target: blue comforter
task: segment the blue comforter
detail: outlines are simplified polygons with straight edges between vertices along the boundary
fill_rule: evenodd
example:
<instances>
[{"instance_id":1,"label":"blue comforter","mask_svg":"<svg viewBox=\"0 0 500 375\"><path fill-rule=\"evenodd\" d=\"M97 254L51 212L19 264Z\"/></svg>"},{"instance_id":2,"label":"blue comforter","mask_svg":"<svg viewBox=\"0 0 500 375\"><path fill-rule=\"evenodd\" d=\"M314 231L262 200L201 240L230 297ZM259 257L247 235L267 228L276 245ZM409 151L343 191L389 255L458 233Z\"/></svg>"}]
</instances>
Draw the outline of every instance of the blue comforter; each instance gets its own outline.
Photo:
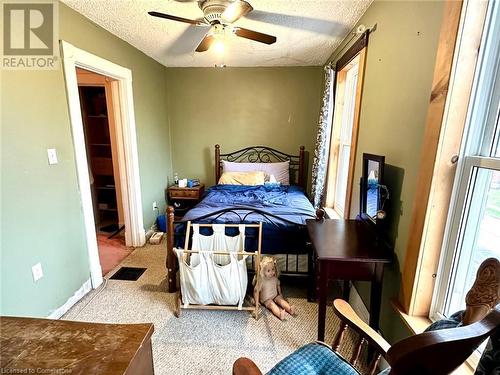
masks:
<instances>
[{"instance_id":1,"label":"blue comforter","mask_svg":"<svg viewBox=\"0 0 500 375\"><path fill-rule=\"evenodd\" d=\"M293 224L304 225L306 219L315 218L315 210L301 188L294 186L261 185L257 186L227 185L217 185L208 189L202 201L184 216L183 221L194 221L199 218L209 215L226 208L242 208L237 210L242 217L248 212L243 207L262 211L275 225L289 225ZM236 215L229 213L217 219L216 222L224 222L239 221ZM245 220L245 222L253 222L264 221L261 215L252 213Z\"/></svg>"},{"instance_id":2,"label":"blue comforter","mask_svg":"<svg viewBox=\"0 0 500 375\"><path fill-rule=\"evenodd\" d=\"M186 213L182 221L221 223L237 223L241 222L250 223L263 222L263 237L262 248L265 253L306 253L307 231L305 227L305 220L316 218L315 210L302 189L295 186L262 185L258 186L224 185L216 185L207 190L204 197L200 203ZM249 228L247 232L246 249L256 249L256 233ZM176 226L177 236L176 240L177 246L181 246L183 242L184 225ZM221 215L219 211L231 208L237 213L231 212ZM255 210L261 213L251 212L248 210Z\"/></svg>"}]
</instances>

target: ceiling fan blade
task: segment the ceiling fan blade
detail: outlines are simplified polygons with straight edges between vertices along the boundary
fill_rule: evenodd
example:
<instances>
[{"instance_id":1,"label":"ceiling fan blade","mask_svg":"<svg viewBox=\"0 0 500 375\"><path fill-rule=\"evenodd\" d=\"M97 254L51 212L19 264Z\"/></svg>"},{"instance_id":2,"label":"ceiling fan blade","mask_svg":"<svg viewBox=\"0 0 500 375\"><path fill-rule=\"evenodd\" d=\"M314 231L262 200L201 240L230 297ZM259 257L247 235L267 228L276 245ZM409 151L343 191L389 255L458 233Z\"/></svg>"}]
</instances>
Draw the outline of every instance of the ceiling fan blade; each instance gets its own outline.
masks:
<instances>
[{"instance_id":1,"label":"ceiling fan blade","mask_svg":"<svg viewBox=\"0 0 500 375\"><path fill-rule=\"evenodd\" d=\"M235 27L234 29L237 36L248 39L267 44L272 44L276 42L277 38L274 36L262 33L247 29L239 27Z\"/></svg>"},{"instance_id":2,"label":"ceiling fan blade","mask_svg":"<svg viewBox=\"0 0 500 375\"><path fill-rule=\"evenodd\" d=\"M211 46L215 40L215 38L212 34L208 33L207 33L196 49L196 52L204 52L208 50Z\"/></svg>"},{"instance_id":3,"label":"ceiling fan blade","mask_svg":"<svg viewBox=\"0 0 500 375\"><path fill-rule=\"evenodd\" d=\"M246 15L254 9L247 1L241 0L236 0L229 5L228 5L223 13L222 12L221 19L228 23L232 23L242 17Z\"/></svg>"},{"instance_id":4,"label":"ceiling fan blade","mask_svg":"<svg viewBox=\"0 0 500 375\"><path fill-rule=\"evenodd\" d=\"M191 24L199 26L209 26L206 22L199 20L194 20L188 19L181 17L170 15L154 11L151 11L147 13L152 16L167 19Z\"/></svg>"}]
</instances>

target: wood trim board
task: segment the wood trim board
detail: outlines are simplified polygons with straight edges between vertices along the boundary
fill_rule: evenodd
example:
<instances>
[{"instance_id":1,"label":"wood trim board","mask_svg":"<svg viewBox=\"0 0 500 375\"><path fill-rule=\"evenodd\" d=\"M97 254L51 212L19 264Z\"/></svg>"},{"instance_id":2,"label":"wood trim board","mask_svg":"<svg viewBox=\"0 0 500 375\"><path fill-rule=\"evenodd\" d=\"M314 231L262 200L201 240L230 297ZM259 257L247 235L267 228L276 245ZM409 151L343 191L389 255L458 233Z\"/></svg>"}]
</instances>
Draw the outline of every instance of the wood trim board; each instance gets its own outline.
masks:
<instances>
[{"instance_id":1,"label":"wood trim board","mask_svg":"<svg viewBox=\"0 0 500 375\"><path fill-rule=\"evenodd\" d=\"M419 176L414 200L410 231L403 270L400 300L403 310L412 316L428 316L430 311L446 227L456 169L456 164L451 161L453 156L459 154L467 116L468 104L472 88L486 12L488 6L487 2L475 3L468 1L446 1L437 55L422 149Z\"/></svg>"},{"instance_id":2,"label":"wood trim board","mask_svg":"<svg viewBox=\"0 0 500 375\"><path fill-rule=\"evenodd\" d=\"M414 295L415 281L419 278L418 266L420 259L420 248L423 236L423 232L435 161L450 79L451 71L463 1L449 0L445 2L435 65L431 92L427 114L422 149L420 159L420 166L414 198L410 227L402 276L401 299L403 307L411 316L414 312L413 306L416 299Z\"/></svg>"},{"instance_id":3,"label":"wood trim board","mask_svg":"<svg viewBox=\"0 0 500 375\"><path fill-rule=\"evenodd\" d=\"M335 67L336 71L342 70L351 60L357 56L359 52L368 46L368 42L370 30L366 30L352 45L337 61Z\"/></svg>"},{"instance_id":4,"label":"wood trim board","mask_svg":"<svg viewBox=\"0 0 500 375\"><path fill-rule=\"evenodd\" d=\"M366 57L366 47L359 52L358 75L354 112L353 126L351 140L351 149L349 161L349 170L348 175L346 197L344 213L344 219L349 219L350 214L352 199L353 182L354 176L356 157L358 138L362 96L364 80ZM365 40L367 44L368 38L368 33L367 31Z\"/></svg>"}]
</instances>

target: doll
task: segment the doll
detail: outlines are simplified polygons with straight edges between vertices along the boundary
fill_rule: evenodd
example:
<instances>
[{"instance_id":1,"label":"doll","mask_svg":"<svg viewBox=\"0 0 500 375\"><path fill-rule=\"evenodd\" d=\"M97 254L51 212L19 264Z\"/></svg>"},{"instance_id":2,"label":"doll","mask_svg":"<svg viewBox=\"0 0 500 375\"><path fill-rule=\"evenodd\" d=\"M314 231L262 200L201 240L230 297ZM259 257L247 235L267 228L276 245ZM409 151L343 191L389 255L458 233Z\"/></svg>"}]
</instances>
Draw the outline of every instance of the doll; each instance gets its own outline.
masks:
<instances>
[{"instance_id":1,"label":"doll","mask_svg":"<svg viewBox=\"0 0 500 375\"><path fill-rule=\"evenodd\" d=\"M278 278L279 274L276 264L276 259L266 256L262 258L260 265L260 271L258 275L256 274L253 281L254 289L254 298L257 302L257 291L259 291L259 301L277 317L281 320L285 319L286 313L293 315L295 314L295 308L284 299L281 292L280 282Z\"/></svg>"}]
</instances>

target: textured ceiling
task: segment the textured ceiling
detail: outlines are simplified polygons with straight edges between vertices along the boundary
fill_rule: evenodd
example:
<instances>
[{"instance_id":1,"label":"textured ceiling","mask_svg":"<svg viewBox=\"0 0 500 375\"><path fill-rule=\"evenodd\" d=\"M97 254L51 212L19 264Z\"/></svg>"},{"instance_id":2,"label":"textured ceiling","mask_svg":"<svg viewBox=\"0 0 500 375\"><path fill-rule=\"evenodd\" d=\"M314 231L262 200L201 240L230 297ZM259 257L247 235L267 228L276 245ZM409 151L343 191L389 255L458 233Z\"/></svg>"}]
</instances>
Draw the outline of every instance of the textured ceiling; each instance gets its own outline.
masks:
<instances>
[{"instance_id":1,"label":"textured ceiling","mask_svg":"<svg viewBox=\"0 0 500 375\"><path fill-rule=\"evenodd\" d=\"M168 67L197 67L212 66L216 63L224 63L230 66L299 66L322 65L354 26L373 0L334 1L330 0L315 1L295 0L248 0L254 9L251 13L237 21L235 25L277 36L277 42L271 46L236 37L232 34L226 41L226 46L223 56L217 54L214 49L201 53L193 52L206 32L206 28L149 16L147 12L152 10L192 19L202 18L203 14L196 1L180 0L152 0L148 1L112 0L62 0L70 7L164 65Z\"/></svg>"}]
</instances>

